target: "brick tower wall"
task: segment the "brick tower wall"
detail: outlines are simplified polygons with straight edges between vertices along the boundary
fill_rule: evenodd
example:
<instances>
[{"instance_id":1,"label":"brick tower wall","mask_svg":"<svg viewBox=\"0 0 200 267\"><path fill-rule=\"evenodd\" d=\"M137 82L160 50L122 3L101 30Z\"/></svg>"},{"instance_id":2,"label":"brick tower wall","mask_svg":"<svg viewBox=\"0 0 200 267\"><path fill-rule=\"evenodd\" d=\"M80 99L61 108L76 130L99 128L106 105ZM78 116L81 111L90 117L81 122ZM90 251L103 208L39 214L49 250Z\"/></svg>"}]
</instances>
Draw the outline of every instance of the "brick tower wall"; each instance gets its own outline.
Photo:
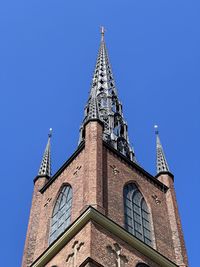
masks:
<instances>
[{"instance_id":1,"label":"brick tower wall","mask_svg":"<svg viewBox=\"0 0 200 267\"><path fill-rule=\"evenodd\" d=\"M24 248L24 252L22 262L22 266L25 267L29 266L33 261L34 259L34 253L37 246L37 239L38 233L40 230L40 225L39 223L42 215L41 215L40 211L43 212L42 207L43 197L39 191L44 186L46 182L46 178L44 177L37 180L36 181L34 185L34 189L32 199L32 203L30 213L28 226L26 239Z\"/></svg>"},{"instance_id":2,"label":"brick tower wall","mask_svg":"<svg viewBox=\"0 0 200 267\"><path fill-rule=\"evenodd\" d=\"M149 208L151 215L153 239L153 248L175 263L176 261L175 251L173 244L172 231L170 221L171 219L167 212L167 207L166 194L162 188L141 169L129 163L102 143L102 125L95 120L86 124L85 145L70 162L66 167L62 169L53 181L40 193L36 187L34 192L30 221L29 225L33 223L31 218L37 218L37 232L34 227L29 226L28 231L22 267L27 267L27 255L32 255L31 261L37 259L48 247L50 222L53 210L56 200L63 185L67 184L71 185L73 192L71 223L75 221L83 212L90 205L107 216L121 226L124 227L124 212L123 191L124 185L130 182L135 182L145 199ZM115 240L115 238L104 232L95 225L89 225L81 231L82 235L79 239L88 244L90 238L90 244L86 246L84 254L85 259L92 256L97 262L101 262L100 259L94 256L98 249L98 244L91 244L97 240L92 233L96 232L100 239L110 240L110 242L116 242L120 243L120 240ZM65 259L66 251L70 250L72 243L68 244L46 266L50 267L54 265L62 266ZM142 256L129 248L127 248L127 254L134 254L134 262L139 261ZM29 236L33 236L33 232L35 236L35 245L31 244ZM153 262L150 266L157 267ZM186 253L183 249L183 259ZM86 263L91 266L96 263ZM148 264L148 259L143 258ZM36 200L39 196L40 201ZM108 263L102 262L103 265ZM122 242L121 246L125 246ZM55 262L58 258L58 263Z\"/></svg>"},{"instance_id":3,"label":"brick tower wall","mask_svg":"<svg viewBox=\"0 0 200 267\"><path fill-rule=\"evenodd\" d=\"M171 175L166 173L167 174L162 174L158 176L158 179L166 185L169 189L166 193L166 200L168 215L170 223L170 226L172 234L172 238L173 246L175 254L175 261L177 265L183 267L188 266L188 261L186 249L184 239L181 223L180 215L179 214L174 185L174 183L173 179Z\"/></svg>"},{"instance_id":4,"label":"brick tower wall","mask_svg":"<svg viewBox=\"0 0 200 267\"><path fill-rule=\"evenodd\" d=\"M73 252L73 246L74 242L82 243L83 244L81 248L77 253L76 266L82 266L81 264L89 258L90 258L94 261L87 266L100 266L112 267L116 266L116 259L115 255L108 250L108 246L114 247L112 246L117 243L121 248L121 254L125 256L127 260L127 267L132 266L136 266L138 262L143 262L147 264L152 267L160 267L160 266L141 253L110 233L95 223L90 222L72 239L71 239L67 246L62 249L45 267L59 266L68 266L67 263L68 263L70 267L70 260L66 261Z\"/></svg>"}]
</instances>

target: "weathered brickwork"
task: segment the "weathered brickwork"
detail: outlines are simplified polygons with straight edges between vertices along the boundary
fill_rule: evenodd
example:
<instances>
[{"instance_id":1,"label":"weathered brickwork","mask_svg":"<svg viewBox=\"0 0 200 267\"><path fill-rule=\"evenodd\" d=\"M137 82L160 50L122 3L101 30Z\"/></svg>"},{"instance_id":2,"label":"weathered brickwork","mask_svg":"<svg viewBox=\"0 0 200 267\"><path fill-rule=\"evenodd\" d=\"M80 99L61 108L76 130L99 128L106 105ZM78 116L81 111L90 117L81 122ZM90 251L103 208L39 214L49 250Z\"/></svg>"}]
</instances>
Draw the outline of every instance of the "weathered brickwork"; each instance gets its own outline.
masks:
<instances>
[{"instance_id":1,"label":"weathered brickwork","mask_svg":"<svg viewBox=\"0 0 200 267\"><path fill-rule=\"evenodd\" d=\"M104 266L108 266L111 267L116 266L116 256L114 252L115 250L115 244L117 244L121 250L120 253L123 257L124 259L121 261L126 264L124 265L128 267L136 266L138 262L142 262L148 264L152 267L159 267L157 264L143 255L138 251L130 246L122 240L113 235L109 232L101 227L97 224L96 223L92 223L91 228L91 257L96 261ZM111 251L110 249L111 246Z\"/></svg>"},{"instance_id":2,"label":"weathered brickwork","mask_svg":"<svg viewBox=\"0 0 200 267\"><path fill-rule=\"evenodd\" d=\"M27 250L25 246L25 254L28 254L31 250L33 254L32 260L37 258L48 246L49 233L50 221L55 203L58 195L61 188L64 184L68 184L72 186L73 192L72 210L71 223L78 217L83 206L83 186L79 186L83 184L83 167L81 167L77 173L75 173L77 170L77 166L82 166L84 161L84 151L82 151L77 157L61 174L54 182L54 183L49 186L46 191L42 195L39 191L37 195L40 195L40 204L37 206L38 201L33 195L33 202L32 207L35 207L35 203L38 208L32 208L32 217L38 217L38 223L39 227L32 227L31 231L35 232L37 228L37 241L36 239L37 246L34 246L30 243ZM25 261L22 266L27 267ZM49 198L51 200L49 203ZM29 243L28 239L27 242ZM31 216L30 219L31 222Z\"/></svg>"},{"instance_id":3,"label":"weathered brickwork","mask_svg":"<svg viewBox=\"0 0 200 267\"><path fill-rule=\"evenodd\" d=\"M102 136L102 126L96 122L91 123L86 126L86 142L85 149L81 151L78 155L45 191L42 195L39 191L44 184L44 183L38 188L35 183L35 192L33 198L33 202L31 210L30 223L29 223L32 227L28 230L27 237L30 235L34 235L34 245L32 241L27 238L25 250L23 263L22 266L25 267L38 257L48 246L49 232L50 222L53 210L53 208L59 194L60 190L65 183L71 185L73 192L72 210L71 223L90 205L102 211L103 211L103 197L101 187L102 189L102 148L103 150L101 134ZM33 227L32 217L36 220L41 227ZM27 254L31 254L30 261L25 260ZM35 197L36 193L39 198L40 204L38 204L38 197ZM40 179L38 179L36 183L39 183ZM35 241L38 245L35 246ZM35 236L37 231L37 237ZM31 231L31 234L28 233Z\"/></svg>"},{"instance_id":4,"label":"weathered brickwork","mask_svg":"<svg viewBox=\"0 0 200 267\"><path fill-rule=\"evenodd\" d=\"M165 193L166 197L166 200L168 215L170 223L170 227L172 232L172 236L173 246L175 254L175 261L179 266L183 267L188 266L188 261L187 256L184 239L182 230L180 217L177 204L173 180L171 176L166 174L162 174L157 178L169 187L169 190Z\"/></svg>"},{"instance_id":5,"label":"weathered brickwork","mask_svg":"<svg viewBox=\"0 0 200 267\"><path fill-rule=\"evenodd\" d=\"M103 214L124 228L124 212L123 189L126 184L132 182L136 184L146 200L150 213L151 217L153 248L166 257L180 266L188 266L186 253L178 210L173 186L173 182L171 178L166 185L170 188L166 192L163 188L157 185L145 172L126 161L116 153L103 144L102 137L102 125L97 121L91 121L86 125L85 134L85 146L77 155L46 189L40 193L39 191L44 184L44 178L38 179L35 184L33 199L29 223L22 267L27 267L43 253L48 247L49 231L52 213L56 200L63 185L67 184L71 185L73 192L71 223L75 221L84 211L88 206L92 206ZM67 257L72 254L74 245L80 246L80 253L77 254L76 262L76 266L115 266L114 254L109 252L108 246L113 246L116 242L120 247L122 252L128 259L126 266L135 267L138 262L144 262L153 267L159 267L157 265L134 248L129 245L98 225L92 222L84 226L80 232L75 236L68 243L46 266L51 267L55 265L59 267L70 266L72 255L67 262ZM94 262L86 260L90 257Z\"/></svg>"},{"instance_id":6,"label":"weathered brickwork","mask_svg":"<svg viewBox=\"0 0 200 267\"><path fill-rule=\"evenodd\" d=\"M46 177L36 180L34 187L33 195L32 200L32 204L30 212L29 222L27 232L26 240L24 249L24 253L22 261L22 266L25 267L29 266L33 261L34 259L34 252L36 249L37 245L37 241L38 231L40 231L40 229L39 225L40 219L43 215L41 215L42 209L42 196L39 190L44 186L46 182Z\"/></svg>"},{"instance_id":7,"label":"weathered brickwork","mask_svg":"<svg viewBox=\"0 0 200 267\"><path fill-rule=\"evenodd\" d=\"M51 267L55 265L56 266L60 267L69 266L73 266L73 260L77 261L76 262L76 266L80 266L80 264L86 260L89 256L90 258L91 250L91 223L88 223L75 237L71 239L69 243L44 267ZM74 250L73 247L75 242L78 242L78 244L82 243L82 245L76 256L73 254Z\"/></svg>"},{"instance_id":8,"label":"weathered brickwork","mask_svg":"<svg viewBox=\"0 0 200 267\"><path fill-rule=\"evenodd\" d=\"M91 123L88 123L86 126L85 151L84 170L84 184L83 182L84 190L84 199L85 207L90 205L103 212L103 194L102 187L103 189L102 160L103 155L102 151L103 149L102 138L102 134L103 130L102 125L95 121Z\"/></svg>"},{"instance_id":9,"label":"weathered brickwork","mask_svg":"<svg viewBox=\"0 0 200 267\"><path fill-rule=\"evenodd\" d=\"M108 195L108 215L112 220L116 222L122 226L124 226L124 214L123 191L124 185L130 182L136 183L139 189L143 195L148 205L150 212L152 216L152 223L154 239L154 246L159 252L167 257L172 260L176 259L175 258L173 249L172 235L168 216L166 216L166 212L167 208L165 194L162 190L158 189L154 184L150 183L144 175L143 176L135 170L130 167L117 156L107 150L107 163L108 183L107 187ZM115 174L110 166L117 166L118 172L119 173ZM156 195L161 202L157 205L153 197L151 197Z\"/></svg>"},{"instance_id":10,"label":"weathered brickwork","mask_svg":"<svg viewBox=\"0 0 200 267\"><path fill-rule=\"evenodd\" d=\"M72 262L67 261L69 254L72 258L71 259L76 261L77 266L79 266L89 257L93 259L97 263L101 266L112 267L116 266L116 258L115 254L110 251L107 247L113 247L117 243L121 249L120 253L125 259L126 266L129 267L136 266L138 262L143 262L153 267L159 267L157 264L143 255L138 251L131 247L126 243L114 236L109 232L104 229L94 222L90 222L51 260L45 267L60 266L73 266ZM83 244L79 251L77 252L76 259L73 253L73 248L74 242L78 242Z\"/></svg>"},{"instance_id":11,"label":"weathered brickwork","mask_svg":"<svg viewBox=\"0 0 200 267\"><path fill-rule=\"evenodd\" d=\"M71 185L72 189L73 198L72 202L72 206L71 223L79 216L84 204L83 201L83 189L84 167L84 149L77 157L62 173L47 189L42 195L42 203L40 220L39 224L42 226L38 229L37 244L34 255L35 260L41 253L43 251L48 247L49 231L51 218L54 206L60 191L60 190L65 183ZM47 199L52 198L51 202L46 206ZM76 174L77 166L81 167Z\"/></svg>"}]
</instances>

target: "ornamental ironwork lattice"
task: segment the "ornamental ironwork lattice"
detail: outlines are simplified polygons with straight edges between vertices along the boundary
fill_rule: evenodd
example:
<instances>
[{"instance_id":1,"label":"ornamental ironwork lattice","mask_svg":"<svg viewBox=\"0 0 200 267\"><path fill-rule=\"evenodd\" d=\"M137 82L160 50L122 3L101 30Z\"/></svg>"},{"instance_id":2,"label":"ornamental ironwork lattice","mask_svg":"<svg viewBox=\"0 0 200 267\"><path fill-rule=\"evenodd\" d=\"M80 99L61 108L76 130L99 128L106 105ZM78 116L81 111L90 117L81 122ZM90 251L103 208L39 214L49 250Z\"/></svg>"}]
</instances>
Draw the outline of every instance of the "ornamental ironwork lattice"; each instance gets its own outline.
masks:
<instances>
[{"instance_id":1,"label":"ornamental ironwork lattice","mask_svg":"<svg viewBox=\"0 0 200 267\"><path fill-rule=\"evenodd\" d=\"M49 244L50 244L55 240L56 240L59 235L64 232L66 228L70 225L71 214L72 198L72 189L71 187L67 185L68 186L63 186L63 187L58 197L54 207L52 216L51 221L50 233L49 238Z\"/></svg>"}]
</instances>

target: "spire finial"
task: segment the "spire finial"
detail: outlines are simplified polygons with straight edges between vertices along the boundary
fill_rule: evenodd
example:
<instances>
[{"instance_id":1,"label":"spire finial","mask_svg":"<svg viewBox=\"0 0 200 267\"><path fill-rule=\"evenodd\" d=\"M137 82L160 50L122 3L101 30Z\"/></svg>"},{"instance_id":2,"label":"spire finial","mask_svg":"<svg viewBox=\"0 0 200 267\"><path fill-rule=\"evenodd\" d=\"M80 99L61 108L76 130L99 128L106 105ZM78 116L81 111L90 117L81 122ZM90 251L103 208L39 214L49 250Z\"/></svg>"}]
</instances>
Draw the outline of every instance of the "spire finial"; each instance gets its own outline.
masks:
<instances>
[{"instance_id":1,"label":"spire finial","mask_svg":"<svg viewBox=\"0 0 200 267\"><path fill-rule=\"evenodd\" d=\"M51 138L52 137L52 133L53 129L51 127L49 130L48 137Z\"/></svg>"},{"instance_id":2,"label":"spire finial","mask_svg":"<svg viewBox=\"0 0 200 267\"><path fill-rule=\"evenodd\" d=\"M158 125L154 125L155 132L156 136L156 149L157 161L156 159L157 163L156 165L157 169L157 174L161 173L162 172L170 172L167 162L162 145L161 144L159 136Z\"/></svg>"},{"instance_id":3,"label":"spire finial","mask_svg":"<svg viewBox=\"0 0 200 267\"><path fill-rule=\"evenodd\" d=\"M154 125L155 133L157 136L159 134L158 125Z\"/></svg>"},{"instance_id":4,"label":"spire finial","mask_svg":"<svg viewBox=\"0 0 200 267\"><path fill-rule=\"evenodd\" d=\"M101 41L105 41L104 40L105 29L104 26L101 26Z\"/></svg>"}]
</instances>

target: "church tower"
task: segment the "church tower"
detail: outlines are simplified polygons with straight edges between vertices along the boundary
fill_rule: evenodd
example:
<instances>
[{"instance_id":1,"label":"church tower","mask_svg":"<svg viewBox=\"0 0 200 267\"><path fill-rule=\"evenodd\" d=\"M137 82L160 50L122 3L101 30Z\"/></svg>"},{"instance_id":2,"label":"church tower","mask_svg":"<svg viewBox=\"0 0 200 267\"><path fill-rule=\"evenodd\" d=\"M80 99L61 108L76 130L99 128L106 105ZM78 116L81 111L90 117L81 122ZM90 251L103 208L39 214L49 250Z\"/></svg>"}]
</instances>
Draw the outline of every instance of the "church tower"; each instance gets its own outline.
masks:
<instances>
[{"instance_id":1,"label":"church tower","mask_svg":"<svg viewBox=\"0 0 200 267\"><path fill-rule=\"evenodd\" d=\"M104 30L102 27L100 45L89 96L84 112L84 118L80 128L79 143L77 149L52 177L51 172L51 161L50 148L51 132L49 133L48 140L39 172L34 181L34 188L27 234L22 263L22 267L138 267L188 267L188 262L174 188L174 177L169 169L162 145L160 140L157 125L156 130L157 175L153 176L145 170L137 163L135 154L128 137L128 127L123 114L122 105L118 97L104 37Z\"/></svg>"}]
</instances>

